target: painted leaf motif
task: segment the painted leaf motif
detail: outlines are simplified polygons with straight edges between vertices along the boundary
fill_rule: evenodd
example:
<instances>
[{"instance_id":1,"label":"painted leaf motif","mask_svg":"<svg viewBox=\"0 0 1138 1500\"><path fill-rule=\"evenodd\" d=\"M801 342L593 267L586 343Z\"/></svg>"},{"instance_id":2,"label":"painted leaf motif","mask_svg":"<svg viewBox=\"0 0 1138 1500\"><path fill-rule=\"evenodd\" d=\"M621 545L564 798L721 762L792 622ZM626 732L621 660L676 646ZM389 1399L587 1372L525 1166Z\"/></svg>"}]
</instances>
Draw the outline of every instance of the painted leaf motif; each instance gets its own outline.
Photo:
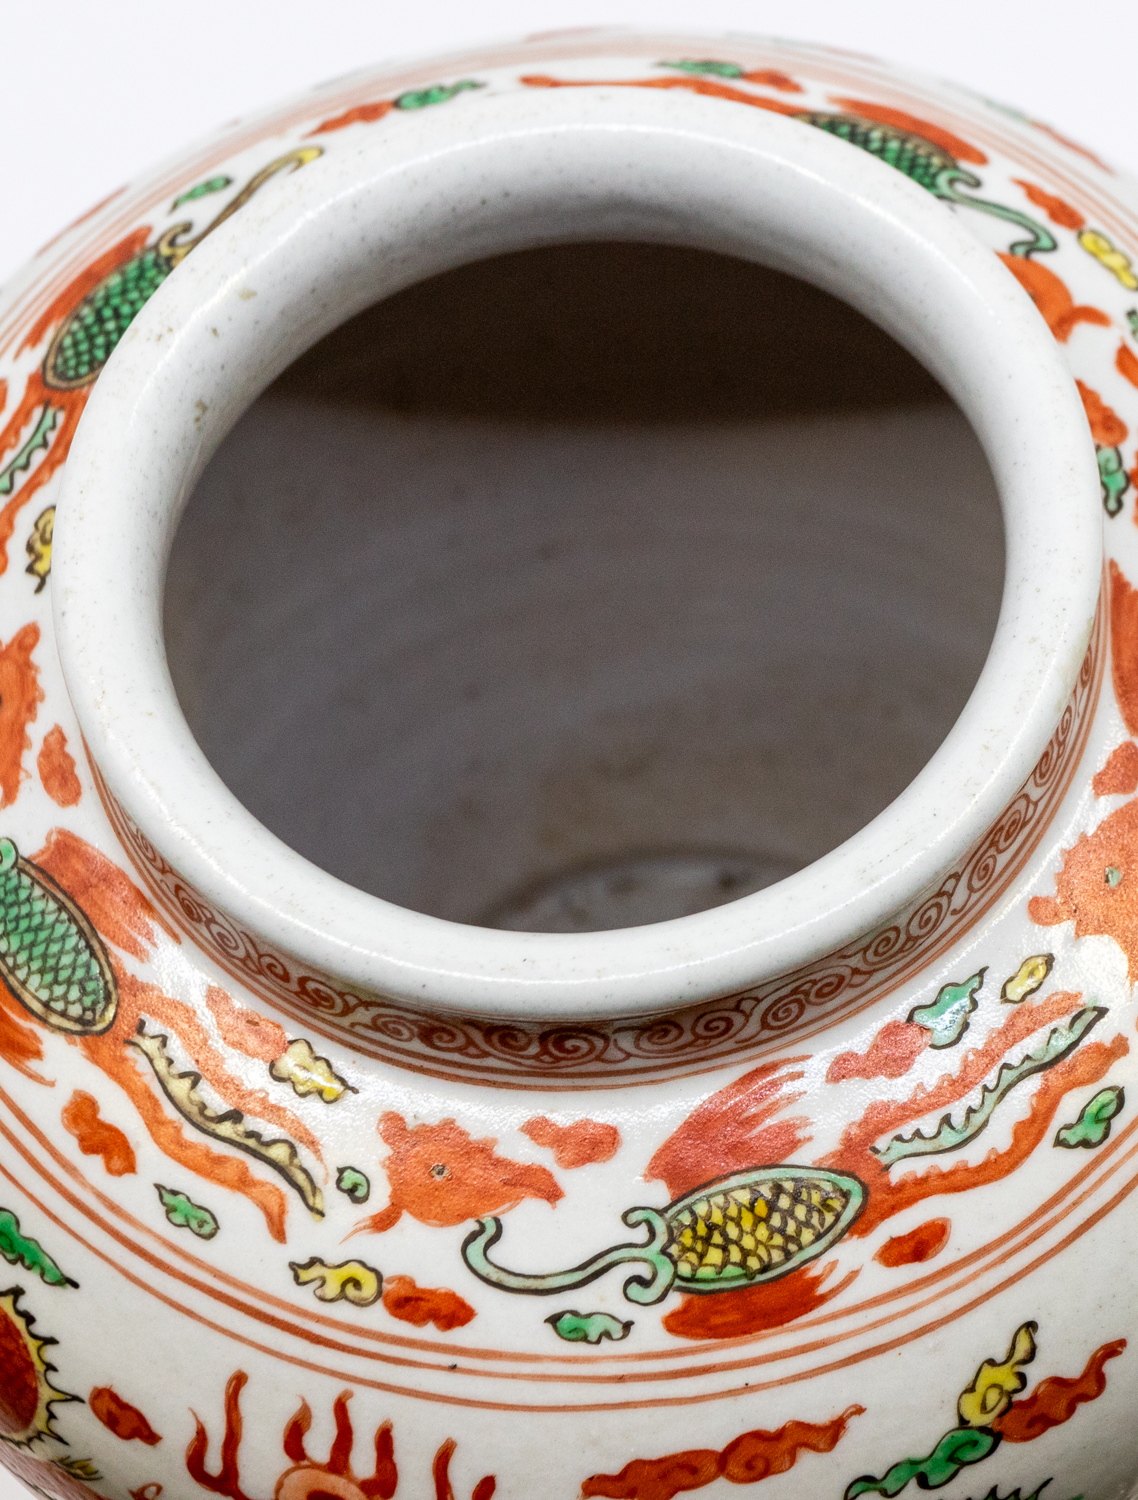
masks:
<instances>
[{"instance_id":1,"label":"painted leaf motif","mask_svg":"<svg viewBox=\"0 0 1138 1500\"><path fill-rule=\"evenodd\" d=\"M877 1493L889 1497L897 1495L915 1480L921 1489L930 1490L948 1484L963 1467L983 1460L995 1449L1000 1439L986 1428L954 1428L943 1436L928 1457L905 1459L895 1464L880 1478L866 1476L856 1479L846 1488L844 1500L854 1500L862 1494Z\"/></svg>"},{"instance_id":2,"label":"painted leaf motif","mask_svg":"<svg viewBox=\"0 0 1138 1500\"><path fill-rule=\"evenodd\" d=\"M403 110L415 110L447 102L463 91L477 89L484 87L483 83L469 79L463 79L449 85L435 85L424 89L408 91L401 94L394 100L394 107Z\"/></svg>"},{"instance_id":3,"label":"painted leaf motif","mask_svg":"<svg viewBox=\"0 0 1138 1500\"><path fill-rule=\"evenodd\" d=\"M233 178L224 174L212 177L181 194L176 198L171 206L172 211L189 202L196 201L204 197L224 189L232 184Z\"/></svg>"},{"instance_id":4,"label":"painted leaf motif","mask_svg":"<svg viewBox=\"0 0 1138 1500\"><path fill-rule=\"evenodd\" d=\"M54 1260L35 1239L22 1234L18 1217L8 1209L0 1209L0 1254L9 1264L21 1266L37 1275L48 1285L77 1287L78 1283L64 1274Z\"/></svg>"},{"instance_id":5,"label":"painted leaf motif","mask_svg":"<svg viewBox=\"0 0 1138 1500\"><path fill-rule=\"evenodd\" d=\"M1047 1070L1069 1055L1106 1013L1105 1007L1088 1006L1078 1011L1068 1023L1055 1027L1041 1045L1015 1064L1002 1064L993 1084L984 1086L979 1102L966 1110L960 1125L955 1124L950 1113L946 1114L933 1134L926 1137L920 1130L909 1136L896 1135L885 1147L872 1149L886 1168L903 1159L958 1150L974 1139L986 1128L998 1106L1016 1086L1031 1076Z\"/></svg>"},{"instance_id":6,"label":"painted leaf motif","mask_svg":"<svg viewBox=\"0 0 1138 1500\"><path fill-rule=\"evenodd\" d=\"M1114 517L1122 510L1124 497L1130 485L1121 450L1115 446L1110 447L1100 446L1096 450L1103 506L1108 516Z\"/></svg>"},{"instance_id":7,"label":"painted leaf motif","mask_svg":"<svg viewBox=\"0 0 1138 1500\"><path fill-rule=\"evenodd\" d=\"M1113 1119L1122 1112L1125 1104L1125 1094L1122 1086L1113 1086L1102 1089L1085 1105L1075 1122L1060 1128L1055 1137L1055 1145L1069 1149L1081 1147L1090 1149L1102 1144L1109 1136Z\"/></svg>"},{"instance_id":8,"label":"painted leaf motif","mask_svg":"<svg viewBox=\"0 0 1138 1500\"><path fill-rule=\"evenodd\" d=\"M908 1022L919 1025L931 1033L930 1046L935 1049L944 1048L957 1044L968 1028L970 1015L977 1007L976 995L983 985L986 968L982 969L961 983L944 985L929 1005L914 1008L907 1017Z\"/></svg>"},{"instance_id":9,"label":"painted leaf motif","mask_svg":"<svg viewBox=\"0 0 1138 1500\"><path fill-rule=\"evenodd\" d=\"M169 1222L176 1227L187 1228L199 1238L211 1239L218 1233L220 1225L211 1210L192 1202L183 1191L169 1189L156 1182L155 1187Z\"/></svg>"},{"instance_id":10,"label":"painted leaf motif","mask_svg":"<svg viewBox=\"0 0 1138 1500\"><path fill-rule=\"evenodd\" d=\"M370 1181L366 1174L352 1166L344 1166L338 1170L336 1178L336 1188L354 1203L361 1204L367 1201L370 1194Z\"/></svg>"},{"instance_id":11,"label":"painted leaf motif","mask_svg":"<svg viewBox=\"0 0 1138 1500\"><path fill-rule=\"evenodd\" d=\"M545 1320L563 1340L574 1342L585 1342L592 1345L599 1344L602 1339L621 1341L627 1337L633 1326L633 1320L622 1321L605 1312L582 1314L571 1309L549 1317Z\"/></svg>"},{"instance_id":12,"label":"painted leaf motif","mask_svg":"<svg viewBox=\"0 0 1138 1500\"><path fill-rule=\"evenodd\" d=\"M739 64L711 59L702 60L680 60L664 62L661 65L694 75L708 75L729 78L740 78L744 76L744 69Z\"/></svg>"}]
</instances>

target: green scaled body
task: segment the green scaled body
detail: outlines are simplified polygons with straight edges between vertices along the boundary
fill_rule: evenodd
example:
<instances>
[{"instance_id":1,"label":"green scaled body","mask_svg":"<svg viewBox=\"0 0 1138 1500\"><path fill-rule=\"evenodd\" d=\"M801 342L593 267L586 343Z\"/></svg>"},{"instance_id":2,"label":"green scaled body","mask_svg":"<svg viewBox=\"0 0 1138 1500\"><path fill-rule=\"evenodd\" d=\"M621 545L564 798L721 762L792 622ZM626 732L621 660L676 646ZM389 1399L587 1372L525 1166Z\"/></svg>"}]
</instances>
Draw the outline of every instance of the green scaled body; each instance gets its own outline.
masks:
<instances>
[{"instance_id":1,"label":"green scaled body","mask_svg":"<svg viewBox=\"0 0 1138 1500\"><path fill-rule=\"evenodd\" d=\"M1013 224L1026 231L1028 237L1009 246L1010 253L1023 256L1056 250L1058 242L1046 227L1026 214L1002 204L969 196L958 191L963 186L972 189L980 187L980 179L966 169L947 151L919 134L850 114L804 111L794 116L800 121L827 132L875 156L942 200L974 209Z\"/></svg>"},{"instance_id":2,"label":"green scaled body","mask_svg":"<svg viewBox=\"0 0 1138 1500\"><path fill-rule=\"evenodd\" d=\"M803 112L798 118L870 153L906 175L930 192L938 193L945 172L958 176L965 176L954 158L921 136L850 114L835 114L819 111ZM974 178L969 185L976 185Z\"/></svg>"},{"instance_id":3,"label":"green scaled body","mask_svg":"<svg viewBox=\"0 0 1138 1500\"><path fill-rule=\"evenodd\" d=\"M739 1174L685 1197L662 1211L672 1236L665 1252L675 1264L678 1283L686 1291L716 1291L772 1279L804 1263L831 1245L852 1223L863 1203L862 1185L854 1179L810 1169L790 1167Z\"/></svg>"},{"instance_id":4,"label":"green scaled body","mask_svg":"<svg viewBox=\"0 0 1138 1500\"><path fill-rule=\"evenodd\" d=\"M865 1206L865 1187L856 1177L819 1168L785 1164L754 1169L718 1179L660 1209L636 1206L621 1215L627 1227L647 1229L647 1241L616 1245L565 1271L539 1274L511 1272L489 1257L503 1232L500 1218L484 1217L462 1245L462 1256L469 1269L481 1280L504 1291L532 1295L549 1295L589 1284L615 1266L640 1262L647 1270L625 1281L624 1296L644 1307L660 1301L673 1289L697 1293L716 1293L775 1280L810 1262L842 1238Z\"/></svg>"},{"instance_id":5,"label":"green scaled body","mask_svg":"<svg viewBox=\"0 0 1138 1500\"><path fill-rule=\"evenodd\" d=\"M135 317L176 265L177 259L156 245L145 248L103 279L62 324L51 344L44 363L44 381L50 388L71 389L83 386L94 380Z\"/></svg>"},{"instance_id":6,"label":"green scaled body","mask_svg":"<svg viewBox=\"0 0 1138 1500\"><path fill-rule=\"evenodd\" d=\"M90 923L72 900L42 870L20 858L12 840L0 838L0 976L12 994L32 1015L54 1029L71 1033L98 1034L110 1028L117 1008L117 987L106 950Z\"/></svg>"},{"instance_id":7,"label":"green scaled body","mask_svg":"<svg viewBox=\"0 0 1138 1500\"><path fill-rule=\"evenodd\" d=\"M211 232L247 202L270 178L282 172L291 172L322 155L321 147L300 147L268 163L221 210L207 227L191 238L194 223L187 221L168 227L157 242L137 252L103 278L61 324L50 345L42 367L45 386L59 390L80 389L94 381L138 313L185 256ZM174 207L223 190L233 182L226 174L207 179L175 199ZM453 89L476 86L465 82Z\"/></svg>"}]
</instances>

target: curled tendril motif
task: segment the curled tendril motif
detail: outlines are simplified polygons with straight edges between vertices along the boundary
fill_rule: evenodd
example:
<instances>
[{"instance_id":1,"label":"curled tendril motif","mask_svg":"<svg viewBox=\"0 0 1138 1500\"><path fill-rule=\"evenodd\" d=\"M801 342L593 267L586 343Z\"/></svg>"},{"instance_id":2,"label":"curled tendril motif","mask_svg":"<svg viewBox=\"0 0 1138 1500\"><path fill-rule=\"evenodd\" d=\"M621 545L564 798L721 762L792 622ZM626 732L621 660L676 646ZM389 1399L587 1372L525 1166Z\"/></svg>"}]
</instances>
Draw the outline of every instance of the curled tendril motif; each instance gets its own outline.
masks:
<instances>
[{"instance_id":1,"label":"curled tendril motif","mask_svg":"<svg viewBox=\"0 0 1138 1500\"><path fill-rule=\"evenodd\" d=\"M360 1049L379 1059L439 1076L540 1087L586 1079L600 1082L653 1081L663 1074L704 1070L726 1057L740 1063L807 1027L829 1024L896 987L944 949L1011 882L1042 835L1065 790L1089 724L1103 661L1102 610L1075 689L1058 727L1027 780L993 826L953 872L890 923L804 968L746 991L654 1017L587 1026L572 1024L537 1027L423 1013L383 995L341 989L329 977L297 972L284 956L266 949L185 883L121 808L92 766L108 815L159 905L229 970L304 1024L316 1013L350 1034Z\"/></svg>"}]
</instances>

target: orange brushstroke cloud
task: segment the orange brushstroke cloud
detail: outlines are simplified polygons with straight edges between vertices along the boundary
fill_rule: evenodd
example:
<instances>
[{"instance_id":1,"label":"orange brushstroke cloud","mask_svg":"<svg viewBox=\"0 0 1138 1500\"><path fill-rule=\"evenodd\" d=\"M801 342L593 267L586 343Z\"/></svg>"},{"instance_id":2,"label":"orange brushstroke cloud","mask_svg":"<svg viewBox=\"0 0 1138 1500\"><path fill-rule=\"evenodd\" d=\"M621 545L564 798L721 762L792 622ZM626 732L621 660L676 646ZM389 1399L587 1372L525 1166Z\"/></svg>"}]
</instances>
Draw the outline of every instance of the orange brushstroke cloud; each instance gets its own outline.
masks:
<instances>
[{"instance_id":1,"label":"orange brushstroke cloud","mask_svg":"<svg viewBox=\"0 0 1138 1500\"><path fill-rule=\"evenodd\" d=\"M1121 1035L1108 1044L1088 1042L1042 1075L1027 1116L1013 1126L1010 1145L1002 1151L993 1149L975 1166L963 1160L946 1169L937 1165L893 1179L871 1148L875 1142L928 1115L948 1110L982 1082L1015 1046L1039 1029L1052 1025L1082 1007L1082 996L1062 991L1036 1003L1024 1002L978 1047L966 1054L956 1075L943 1075L930 1089L920 1084L905 1101L877 1100L843 1132L838 1148L817 1164L861 1177L869 1189L865 1208L849 1232L852 1238L866 1235L891 1216L932 1196L960 1192L1003 1179L1027 1158L1044 1137L1064 1096L1072 1089L1099 1081L1129 1047Z\"/></svg>"},{"instance_id":2,"label":"orange brushstroke cloud","mask_svg":"<svg viewBox=\"0 0 1138 1500\"><path fill-rule=\"evenodd\" d=\"M783 92L794 93L803 93L804 89L790 76L778 69L758 69L741 74L742 80L754 84L772 87Z\"/></svg>"},{"instance_id":3,"label":"orange brushstroke cloud","mask_svg":"<svg viewBox=\"0 0 1138 1500\"><path fill-rule=\"evenodd\" d=\"M951 1231L951 1220L947 1218L934 1218L924 1222L905 1234L891 1237L878 1250L872 1259L886 1268L896 1268L911 1264L923 1264L941 1253L948 1243Z\"/></svg>"},{"instance_id":4,"label":"orange brushstroke cloud","mask_svg":"<svg viewBox=\"0 0 1138 1500\"><path fill-rule=\"evenodd\" d=\"M357 123L373 123L382 118L394 108L394 100L384 100L351 108L341 114L330 118L322 122L309 132L306 138L324 133L331 133Z\"/></svg>"},{"instance_id":5,"label":"orange brushstroke cloud","mask_svg":"<svg viewBox=\"0 0 1138 1500\"><path fill-rule=\"evenodd\" d=\"M805 1076L797 1065L807 1060L801 1056L762 1064L704 1101L654 1154L645 1171L645 1180L663 1180L673 1200L718 1177L761 1165L780 1163L792 1157L809 1141L809 1121L805 1116L776 1121L772 1117L804 1097L802 1092L787 1092L785 1087Z\"/></svg>"},{"instance_id":6,"label":"orange brushstroke cloud","mask_svg":"<svg viewBox=\"0 0 1138 1500\"><path fill-rule=\"evenodd\" d=\"M318 1138L293 1110L278 1104L263 1090L250 1088L230 1072L223 1058L214 1047L198 1015L191 1006L128 974L120 975L120 1005L137 1017L148 1016L160 1022L179 1037L193 1061L194 1068L227 1104L247 1115L274 1126L308 1149L318 1160L322 1160L322 1149Z\"/></svg>"},{"instance_id":7,"label":"orange brushstroke cloud","mask_svg":"<svg viewBox=\"0 0 1138 1500\"><path fill-rule=\"evenodd\" d=\"M130 1175L136 1173L136 1160L134 1151L126 1135L117 1127L100 1119L99 1102L90 1093L75 1091L61 1112L61 1120L65 1128L75 1139L82 1154L101 1157L105 1170L112 1176Z\"/></svg>"},{"instance_id":8,"label":"orange brushstroke cloud","mask_svg":"<svg viewBox=\"0 0 1138 1500\"><path fill-rule=\"evenodd\" d=\"M521 1126L521 1131L536 1144L551 1150L557 1165L563 1169L572 1169L586 1165L605 1162L613 1158L621 1146L620 1132L615 1126L587 1119L562 1126L543 1116L531 1119Z\"/></svg>"},{"instance_id":9,"label":"orange brushstroke cloud","mask_svg":"<svg viewBox=\"0 0 1138 1500\"><path fill-rule=\"evenodd\" d=\"M891 1020L882 1027L865 1053L849 1052L841 1054L832 1061L826 1075L826 1082L834 1084L851 1079L899 1078L909 1071L916 1059L928 1046L931 1034L924 1028L911 1023Z\"/></svg>"},{"instance_id":10,"label":"orange brushstroke cloud","mask_svg":"<svg viewBox=\"0 0 1138 1500\"><path fill-rule=\"evenodd\" d=\"M1130 795L1138 788L1138 744L1131 740L1126 740L1114 750L1100 771L1093 777L1092 788L1096 797L1121 794Z\"/></svg>"},{"instance_id":11,"label":"orange brushstroke cloud","mask_svg":"<svg viewBox=\"0 0 1138 1500\"><path fill-rule=\"evenodd\" d=\"M1093 438L1096 444L1107 447L1117 446L1126 440L1128 433L1127 426L1093 389L1077 379L1076 384L1083 403Z\"/></svg>"},{"instance_id":12,"label":"orange brushstroke cloud","mask_svg":"<svg viewBox=\"0 0 1138 1500\"><path fill-rule=\"evenodd\" d=\"M1138 388L1138 359L1126 344L1120 343L1115 359L1115 366L1119 373L1132 385Z\"/></svg>"},{"instance_id":13,"label":"orange brushstroke cloud","mask_svg":"<svg viewBox=\"0 0 1138 1500\"><path fill-rule=\"evenodd\" d=\"M829 1453L841 1440L851 1419L862 1414L866 1408L854 1404L828 1423L816 1424L791 1420L775 1431L755 1430L743 1433L721 1450L687 1450L656 1459L633 1459L616 1475L593 1475L581 1485L581 1497L603 1497L607 1500L672 1500L676 1494L708 1486L721 1477L735 1484L751 1484L793 1468L801 1452Z\"/></svg>"},{"instance_id":14,"label":"orange brushstroke cloud","mask_svg":"<svg viewBox=\"0 0 1138 1500\"><path fill-rule=\"evenodd\" d=\"M1081 229L1085 224L1085 218L1079 210L1061 198L1030 182L1020 179L1012 179L1015 184L1022 188L1030 201L1045 212L1050 220L1058 226L1074 231Z\"/></svg>"},{"instance_id":15,"label":"orange brushstroke cloud","mask_svg":"<svg viewBox=\"0 0 1138 1500\"><path fill-rule=\"evenodd\" d=\"M101 1387L92 1390L88 1399L88 1404L92 1412L101 1423L116 1436L125 1441L137 1440L148 1446L153 1446L162 1441L161 1436L154 1431L144 1414L137 1408L124 1400L110 1387Z\"/></svg>"},{"instance_id":16,"label":"orange brushstroke cloud","mask_svg":"<svg viewBox=\"0 0 1138 1500\"><path fill-rule=\"evenodd\" d=\"M456 1293L446 1288L419 1288L413 1278L405 1275L385 1278L382 1300L384 1308L392 1317L419 1327L431 1324L444 1333L467 1324L476 1316L475 1309Z\"/></svg>"},{"instance_id":17,"label":"orange brushstroke cloud","mask_svg":"<svg viewBox=\"0 0 1138 1500\"><path fill-rule=\"evenodd\" d=\"M688 1295L663 1318L664 1329L675 1336L698 1340L736 1337L783 1326L817 1309L846 1289L860 1273L855 1269L828 1288L823 1286L836 1268L837 1262L833 1260L820 1268L808 1266L770 1283L712 1295Z\"/></svg>"},{"instance_id":18,"label":"orange brushstroke cloud","mask_svg":"<svg viewBox=\"0 0 1138 1500\"><path fill-rule=\"evenodd\" d=\"M148 959L155 940L155 927L159 927L177 943L180 938L123 870L92 845L65 828L51 829L44 847L31 857L32 862L47 872L76 902L107 941L140 960Z\"/></svg>"},{"instance_id":19,"label":"orange brushstroke cloud","mask_svg":"<svg viewBox=\"0 0 1138 1500\"><path fill-rule=\"evenodd\" d=\"M1007 1441L1015 1443L1032 1441L1054 1426L1061 1425L1071 1419L1080 1404L1098 1399L1106 1389L1105 1363L1121 1354L1127 1345L1126 1339L1118 1339L1103 1345L1094 1351L1081 1375L1074 1378L1050 1377L1041 1381L1027 1397L1016 1401L992 1423L993 1428Z\"/></svg>"},{"instance_id":20,"label":"orange brushstroke cloud","mask_svg":"<svg viewBox=\"0 0 1138 1500\"><path fill-rule=\"evenodd\" d=\"M148 1075L140 1070L147 1065L124 1042L134 1034L143 1015L156 1019L184 1041L197 1069L229 1105L277 1124L306 1143L312 1142L319 1157L318 1143L296 1117L267 1100L267 1095L247 1090L229 1075L192 1009L114 965L120 993L119 1006L114 1026L104 1035L76 1038L83 1054L124 1090L159 1149L171 1160L220 1187L240 1193L260 1208L273 1239L284 1244L287 1203L284 1192L273 1183L257 1178L242 1157L226 1155L187 1135L181 1120L171 1116Z\"/></svg>"},{"instance_id":21,"label":"orange brushstroke cloud","mask_svg":"<svg viewBox=\"0 0 1138 1500\"><path fill-rule=\"evenodd\" d=\"M522 1164L494 1154L495 1138L474 1139L452 1119L409 1128L401 1115L387 1111L378 1122L379 1134L391 1151L383 1164L389 1183L390 1201L387 1207L359 1224L356 1231L385 1232L406 1212L423 1223L441 1228L510 1209L524 1198L540 1198L553 1206L564 1194L545 1167Z\"/></svg>"},{"instance_id":22,"label":"orange brushstroke cloud","mask_svg":"<svg viewBox=\"0 0 1138 1500\"><path fill-rule=\"evenodd\" d=\"M82 794L82 787L76 769L76 764L67 747L66 737L61 726L57 723L45 734L37 759L37 769L41 783L50 797L61 807L70 807L78 804Z\"/></svg>"},{"instance_id":23,"label":"orange brushstroke cloud","mask_svg":"<svg viewBox=\"0 0 1138 1500\"><path fill-rule=\"evenodd\" d=\"M1091 305L1076 305L1065 283L1049 268L1037 260L1000 253L999 258L1020 283L1031 298L1057 341L1065 343L1077 325L1110 326L1110 315Z\"/></svg>"},{"instance_id":24,"label":"orange brushstroke cloud","mask_svg":"<svg viewBox=\"0 0 1138 1500\"><path fill-rule=\"evenodd\" d=\"M206 1003L218 1026L221 1036L228 1046L252 1058L266 1062L273 1062L284 1053L288 1045L287 1036L280 1025L255 1010L238 1004L224 990L212 985L206 992Z\"/></svg>"},{"instance_id":25,"label":"orange brushstroke cloud","mask_svg":"<svg viewBox=\"0 0 1138 1500\"><path fill-rule=\"evenodd\" d=\"M287 1200L279 1187L256 1177L243 1160L224 1154L185 1134L181 1120L171 1117L141 1059L126 1045L143 1017L153 1018L181 1040L196 1070L228 1106L278 1128L322 1161L319 1140L294 1112L274 1102L265 1091L248 1088L230 1072L193 1007L134 977L112 959L119 990L119 1003L114 1026L101 1036L83 1036L73 1039L88 1058L125 1091L157 1146L173 1161L221 1187L243 1194L261 1210L274 1240L284 1243ZM104 938L139 957L148 956L140 940L153 941L153 924L166 925L122 870L92 846L64 829L55 829L34 860L79 902Z\"/></svg>"},{"instance_id":26,"label":"orange brushstroke cloud","mask_svg":"<svg viewBox=\"0 0 1138 1500\"><path fill-rule=\"evenodd\" d=\"M29 724L35 720L38 707L44 696L39 680L38 668L31 656L40 639L39 625L31 623L21 628L0 651L0 809L10 806L17 799L23 774L22 757L31 744L27 731Z\"/></svg>"},{"instance_id":27,"label":"orange brushstroke cloud","mask_svg":"<svg viewBox=\"0 0 1138 1500\"><path fill-rule=\"evenodd\" d=\"M0 983L0 1057L21 1074L28 1079L50 1087L53 1083L28 1066L31 1062L42 1060L44 1055L41 1040L35 1029L27 1025L24 1019L26 1013L16 1005L5 988Z\"/></svg>"},{"instance_id":28,"label":"orange brushstroke cloud","mask_svg":"<svg viewBox=\"0 0 1138 1500\"><path fill-rule=\"evenodd\" d=\"M1113 939L1126 957L1130 982L1138 976L1138 801L1131 801L1111 814L1090 834L1082 834L1071 848L1063 851L1063 863L1055 878L1056 897L1035 896L1028 901L1028 915L1037 924L1050 926L1073 920L1075 936L1104 935Z\"/></svg>"},{"instance_id":29,"label":"orange brushstroke cloud","mask_svg":"<svg viewBox=\"0 0 1138 1500\"><path fill-rule=\"evenodd\" d=\"M1138 735L1138 591L1129 582L1112 558L1109 563L1111 656L1113 684L1116 700L1130 735Z\"/></svg>"},{"instance_id":30,"label":"orange brushstroke cloud","mask_svg":"<svg viewBox=\"0 0 1138 1500\"><path fill-rule=\"evenodd\" d=\"M159 1149L171 1160L220 1187L240 1193L256 1205L264 1216L270 1235L279 1243L285 1243L286 1199L283 1191L274 1184L257 1178L241 1158L224 1155L187 1136L181 1122L168 1115L163 1104L138 1069L133 1056L123 1046L123 1037L114 1035L117 1028L101 1037L83 1037L79 1043L89 1059L124 1090Z\"/></svg>"}]
</instances>

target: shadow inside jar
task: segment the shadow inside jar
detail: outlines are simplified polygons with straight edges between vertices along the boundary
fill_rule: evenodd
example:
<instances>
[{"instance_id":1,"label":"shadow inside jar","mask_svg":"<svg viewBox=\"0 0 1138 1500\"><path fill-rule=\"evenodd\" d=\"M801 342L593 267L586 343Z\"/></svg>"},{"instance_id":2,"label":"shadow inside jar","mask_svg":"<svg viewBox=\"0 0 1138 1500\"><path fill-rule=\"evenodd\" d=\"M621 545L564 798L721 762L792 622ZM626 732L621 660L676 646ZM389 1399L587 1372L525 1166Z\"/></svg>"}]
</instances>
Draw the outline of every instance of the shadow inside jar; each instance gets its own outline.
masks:
<instances>
[{"instance_id":1,"label":"shadow inside jar","mask_svg":"<svg viewBox=\"0 0 1138 1500\"><path fill-rule=\"evenodd\" d=\"M406 907L463 922L534 931L591 931L663 920L730 901L801 869L863 827L919 773L964 707L994 633L1003 578L1003 532L994 482L968 422L918 363L853 309L801 281L724 256L660 246L595 244L512 253L438 276L369 309L330 335L286 371L235 427L199 481L176 536L166 584L166 644L179 701L206 756L245 807L297 851L351 884Z\"/></svg>"}]
</instances>

